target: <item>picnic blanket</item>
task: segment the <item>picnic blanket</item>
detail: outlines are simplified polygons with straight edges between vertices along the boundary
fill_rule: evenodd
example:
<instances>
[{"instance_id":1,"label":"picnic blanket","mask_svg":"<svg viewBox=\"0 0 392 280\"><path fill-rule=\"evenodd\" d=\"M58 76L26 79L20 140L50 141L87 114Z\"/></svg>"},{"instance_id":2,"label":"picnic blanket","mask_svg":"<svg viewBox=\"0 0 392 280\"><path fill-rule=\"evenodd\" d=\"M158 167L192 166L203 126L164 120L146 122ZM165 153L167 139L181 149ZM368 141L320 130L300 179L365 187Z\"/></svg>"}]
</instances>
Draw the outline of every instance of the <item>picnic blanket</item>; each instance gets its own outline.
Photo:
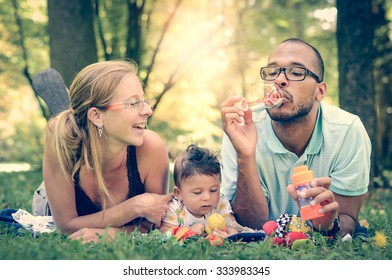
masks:
<instances>
[{"instance_id":1,"label":"picnic blanket","mask_svg":"<svg viewBox=\"0 0 392 280\"><path fill-rule=\"evenodd\" d=\"M1 210L0 215L0 222L5 223L8 229L18 234L20 228L24 227L23 228L31 232L35 238L42 233L49 233L53 232L57 229L54 224L52 216L35 216L23 209L15 209L7 208Z\"/></svg>"}]
</instances>

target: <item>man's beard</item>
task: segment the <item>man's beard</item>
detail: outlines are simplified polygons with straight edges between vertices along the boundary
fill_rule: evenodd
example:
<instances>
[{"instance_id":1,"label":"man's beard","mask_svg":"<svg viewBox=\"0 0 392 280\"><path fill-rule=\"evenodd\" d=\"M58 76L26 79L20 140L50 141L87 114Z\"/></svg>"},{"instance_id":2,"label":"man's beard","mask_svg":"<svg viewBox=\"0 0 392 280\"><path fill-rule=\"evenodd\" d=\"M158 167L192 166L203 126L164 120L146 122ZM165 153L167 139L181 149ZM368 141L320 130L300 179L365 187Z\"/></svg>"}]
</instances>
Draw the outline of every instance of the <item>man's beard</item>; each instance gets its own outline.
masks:
<instances>
[{"instance_id":1,"label":"man's beard","mask_svg":"<svg viewBox=\"0 0 392 280\"><path fill-rule=\"evenodd\" d=\"M312 109L315 101L313 98L309 103L305 103L296 108L296 110L288 113L279 112L281 111L278 109L267 109L267 111L270 117L273 121L285 123L294 123L299 122L307 116Z\"/></svg>"}]
</instances>

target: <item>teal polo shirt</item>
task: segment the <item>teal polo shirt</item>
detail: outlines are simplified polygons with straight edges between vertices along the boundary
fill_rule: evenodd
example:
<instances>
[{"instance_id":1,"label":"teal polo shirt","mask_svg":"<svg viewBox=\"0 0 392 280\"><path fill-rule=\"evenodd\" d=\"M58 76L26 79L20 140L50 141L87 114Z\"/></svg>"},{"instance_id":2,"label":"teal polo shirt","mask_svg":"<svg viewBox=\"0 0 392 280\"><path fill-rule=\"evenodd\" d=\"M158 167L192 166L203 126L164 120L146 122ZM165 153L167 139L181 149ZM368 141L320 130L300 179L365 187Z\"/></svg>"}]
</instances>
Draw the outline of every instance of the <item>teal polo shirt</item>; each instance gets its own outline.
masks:
<instances>
[{"instance_id":1,"label":"teal polo shirt","mask_svg":"<svg viewBox=\"0 0 392 280\"><path fill-rule=\"evenodd\" d=\"M276 136L272 127L271 120L265 110L259 113L254 113L256 118L261 121L255 124L258 132L258 142L256 148L256 159L259 178L269 205L269 220L274 220L284 213L299 215L299 209L297 204L289 195L287 191L287 185L291 183L292 170L295 166L306 165L313 171L315 177L331 177L332 181L330 188L333 192L345 196L356 196L366 193L368 189L370 169L371 142L366 131L359 117L334 106L322 102L319 107L316 125L308 145L303 154L299 157L285 148ZM236 153L226 133L223 137L221 154L222 160L222 191L231 201L235 194L238 174Z\"/></svg>"}]
</instances>

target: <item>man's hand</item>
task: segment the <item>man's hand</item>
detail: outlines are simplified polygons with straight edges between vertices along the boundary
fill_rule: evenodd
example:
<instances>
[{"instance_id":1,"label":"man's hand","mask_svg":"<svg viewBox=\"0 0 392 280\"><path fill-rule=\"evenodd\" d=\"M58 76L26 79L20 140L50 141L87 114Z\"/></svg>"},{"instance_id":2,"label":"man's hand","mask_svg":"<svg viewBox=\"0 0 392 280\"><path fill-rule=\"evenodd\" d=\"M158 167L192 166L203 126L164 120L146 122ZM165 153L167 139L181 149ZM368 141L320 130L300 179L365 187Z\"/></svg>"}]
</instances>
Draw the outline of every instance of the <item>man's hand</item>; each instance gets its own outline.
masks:
<instances>
[{"instance_id":1,"label":"man's hand","mask_svg":"<svg viewBox=\"0 0 392 280\"><path fill-rule=\"evenodd\" d=\"M241 97L231 97L222 103L221 107L221 111L222 127L223 129L230 139L238 155L243 155L247 156L254 153L257 140L257 133L256 128L252 119L252 113L251 109L246 110L248 111L243 111L236 106L235 107L235 103L241 100Z\"/></svg>"},{"instance_id":2,"label":"man's hand","mask_svg":"<svg viewBox=\"0 0 392 280\"><path fill-rule=\"evenodd\" d=\"M329 188L331 184L331 177L321 177L319 178L315 178L311 183L312 188L298 192L293 184L288 185L287 189L291 197L296 200L299 206L298 197L306 198L309 197L313 197L313 200L309 203L313 206L319 204L323 207L319 211L324 214L324 216L312 220L313 226L317 229L321 231L330 230L333 228L333 223L338 214L339 205L335 198L334 194Z\"/></svg>"}]
</instances>

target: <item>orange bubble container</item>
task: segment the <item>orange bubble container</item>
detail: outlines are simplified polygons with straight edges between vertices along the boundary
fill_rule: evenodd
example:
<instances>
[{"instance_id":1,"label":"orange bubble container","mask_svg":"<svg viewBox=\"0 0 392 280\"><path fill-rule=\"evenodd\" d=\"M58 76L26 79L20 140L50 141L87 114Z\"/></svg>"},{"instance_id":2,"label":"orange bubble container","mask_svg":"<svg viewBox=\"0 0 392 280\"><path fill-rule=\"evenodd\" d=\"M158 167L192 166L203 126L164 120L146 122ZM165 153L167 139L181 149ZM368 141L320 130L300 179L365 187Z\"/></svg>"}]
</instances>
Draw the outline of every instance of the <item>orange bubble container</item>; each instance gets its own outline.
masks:
<instances>
[{"instance_id":1,"label":"orange bubble container","mask_svg":"<svg viewBox=\"0 0 392 280\"><path fill-rule=\"evenodd\" d=\"M293 184L298 191L300 191L312 188L310 184L314 178L313 171L309 170L306 165L301 165L303 166L298 166L293 168L293 173L291 177ZM303 219L307 220L311 220L320 217L324 216L324 214L318 212L319 208L320 210L322 205L318 204L314 206L310 205L310 203L313 199L313 197L309 197L305 198L299 198L300 210L300 214Z\"/></svg>"}]
</instances>

